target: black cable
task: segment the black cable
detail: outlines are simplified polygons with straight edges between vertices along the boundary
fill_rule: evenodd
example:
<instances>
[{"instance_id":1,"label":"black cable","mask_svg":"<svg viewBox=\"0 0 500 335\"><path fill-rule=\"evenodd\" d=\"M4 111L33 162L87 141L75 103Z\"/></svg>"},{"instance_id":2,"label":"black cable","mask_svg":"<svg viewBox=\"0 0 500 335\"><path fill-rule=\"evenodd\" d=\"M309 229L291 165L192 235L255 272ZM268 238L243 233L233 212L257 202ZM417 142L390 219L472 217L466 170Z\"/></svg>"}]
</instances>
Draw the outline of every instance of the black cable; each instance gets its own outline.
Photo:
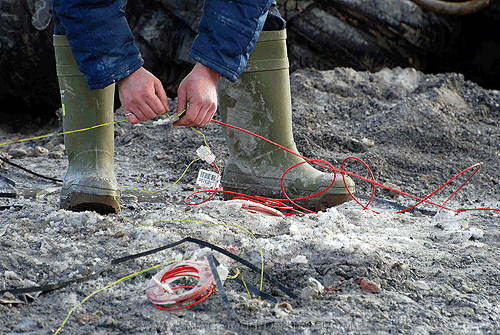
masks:
<instances>
[{"instance_id":1,"label":"black cable","mask_svg":"<svg viewBox=\"0 0 500 335\"><path fill-rule=\"evenodd\" d=\"M13 198L17 197L16 183L12 180L2 175L0 175L0 182L4 182L5 183L7 187L3 188L4 187L0 187L0 197Z\"/></svg>"},{"instance_id":2,"label":"black cable","mask_svg":"<svg viewBox=\"0 0 500 335\"><path fill-rule=\"evenodd\" d=\"M258 267L236 255L210 243L191 237L186 237L186 238L170 244L143 252L126 256L112 260L108 265L100 268L93 273L87 276L81 278L64 281L55 284L49 285L15 289L8 289L0 290L0 295L6 292L14 294L37 292L47 292L63 288L71 284L84 282L96 278L104 272L110 269L114 265L130 260L153 254L163 250L171 248L186 242L191 242L211 249L217 251L246 266L258 273L262 273L263 277L270 281L273 284L290 297L294 299L298 298L292 291L265 272Z\"/></svg>"},{"instance_id":3,"label":"black cable","mask_svg":"<svg viewBox=\"0 0 500 335\"><path fill-rule=\"evenodd\" d=\"M239 323L237 324L241 324L241 323L233 308L232 308L222 283L215 264L214 258L212 254L208 254L207 259L209 263L212 274L214 277L216 284L216 286L219 292L221 299L233 318Z\"/></svg>"},{"instance_id":4,"label":"black cable","mask_svg":"<svg viewBox=\"0 0 500 335\"><path fill-rule=\"evenodd\" d=\"M237 277L233 279L229 278L226 280L238 283L240 285L245 288L249 291L253 293L257 296L269 301L273 303L278 303L277 299L271 295L262 291L258 288L246 282L245 283L238 277Z\"/></svg>"},{"instance_id":5,"label":"black cable","mask_svg":"<svg viewBox=\"0 0 500 335\"><path fill-rule=\"evenodd\" d=\"M11 165L26 172L34 175L38 177L56 182L58 182L62 183L63 181L59 179L45 176L38 173L32 171L17 164L10 161L9 160L2 157L0 157L0 161L1 160L6 163Z\"/></svg>"},{"instance_id":6,"label":"black cable","mask_svg":"<svg viewBox=\"0 0 500 335\"><path fill-rule=\"evenodd\" d=\"M126 256L113 260L110 264L117 264L129 260L141 257L148 255L153 254L160 251L171 248L185 242L190 242L195 243L201 246L210 248L221 253L238 262L246 266L259 274L263 271L258 267L244 259L213 244L191 237L187 237L179 241L154 249L142 253ZM270 281L274 285L290 297L294 299L298 298L293 292L268 274L265 270L263 273L263 277Z\"/></svg>"},{"instance_id":7,"label":"black cable","mask_svg":"<svg viewBox=\"0 0 500 335\"><path fill-rule=\"evenodd\" d=\"M110 268L109 265L105 267L101 268L94 273L81 278L68 280L59 282L55 284L46 285L42 286L37 286L24 288L12 289L8 289L0 290L0 296L7 292L14 294L30 293L35 292L39 292L43 293L47 292L52 291L66 287L74 283L80 283L85 282L89 280L94 279Z\"/></svg>"}]
</instances>

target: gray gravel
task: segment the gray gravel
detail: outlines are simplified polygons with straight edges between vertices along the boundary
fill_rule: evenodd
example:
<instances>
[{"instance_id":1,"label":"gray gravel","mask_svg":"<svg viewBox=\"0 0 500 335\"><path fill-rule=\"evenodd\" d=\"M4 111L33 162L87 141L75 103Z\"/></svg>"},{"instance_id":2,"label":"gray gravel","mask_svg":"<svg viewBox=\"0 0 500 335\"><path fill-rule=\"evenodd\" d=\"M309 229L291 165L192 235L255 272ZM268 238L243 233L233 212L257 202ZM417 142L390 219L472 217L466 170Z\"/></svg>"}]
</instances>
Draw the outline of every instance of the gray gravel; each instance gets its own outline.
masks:
<instances>
[{"instance_id":1,"label":"gray gravel","mask_svg":"<svg viewBox=\"0 0 500 335\"><path fill-rule=\"evenodd\" d=\"M279 218L240 210L218 198L199 206L187 206L182 200L193 190L198 168L212 169L204 163L196 162L178 184L159 193L145 194L130 188L123 189L122 214L102 216L93 212L74 213L58 209L58 184L33 176L7 164L0 165L0 174L16 182L17 198L0 198L0 280L0 289L48 284L87 276L116 258L162 246L189 236L210 242L259 265L261 249L266 271L293 291L300 298L292 299L265 280L263 290L278 299L278 303L249 298L244 288L229 280L223 285L241 324L232 319L217 292L198 305L177 311L164 311L154 308L145 296L148 282L159 269L145 272L98 292L74 310L60 334L496 334L500 328L500 297L499 213L494 211L454 212L426 204L402 215L395 212L413 205L416 201L378 187L371 210L365 210L354 201L317 214ZM457 74L426 75L411 69L386 69L375 74L340 68L331 71L303 70L291 74L294 116L294 134L299 150L308 157L326 159L339 168L344 159L353 155L368 163L378 182L423 198L463 170L482 161L484 167L445 205L452 209L486 207L500 208L500 156L499 152L500 92L485 90ZM0 334L51 334L59 328L70 311L86 297L125 276L173 260L206 260L207 250L189 242L161 252L111 267L95 279L39 295L3 296L0 306ZM116 127L116 173L120 185L155 191L168 187L179 177L203 141L201 137L189 129L173 127L160 119L135 126L120 122ZM60 136L0 147L0 153L16 163L47 176L62 178L67 164ZM212 124L202 130L217 157L216 161L222 169L228 154L220 125ZM215 251L215 257L234 274L239 267L246 282L258 287L260 276ZM458 179L430 199L441 205L471 173ZM359 201L365 203L370 196L370 184L357 180ZM354 160L347 161L347 170L366 176L368 171ZM27 136L0 132L0 143ZM31 136L58 131L42 128ZM124 118L119 110L115 119Z\"/></svg>"}]
</instances>

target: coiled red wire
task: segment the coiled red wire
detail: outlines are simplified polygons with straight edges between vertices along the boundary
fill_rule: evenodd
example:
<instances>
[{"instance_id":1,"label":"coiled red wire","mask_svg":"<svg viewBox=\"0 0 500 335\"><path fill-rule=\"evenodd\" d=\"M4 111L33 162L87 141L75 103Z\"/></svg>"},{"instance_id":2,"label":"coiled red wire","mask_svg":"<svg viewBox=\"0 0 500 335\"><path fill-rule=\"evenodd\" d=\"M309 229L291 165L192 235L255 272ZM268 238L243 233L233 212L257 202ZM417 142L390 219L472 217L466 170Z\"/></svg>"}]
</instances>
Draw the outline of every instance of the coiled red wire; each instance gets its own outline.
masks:
<instances>
[{"instance_id":1,"label":"coiled red wire","mask_svg":"<svg viewBox=\"0 0 500 335\"><path fill-rule=\"evenodd\" d=\"M159 309L164 310L176 310L181 309L188 308L197 304L201 302L210 296L215 290L216 284L212 284L206 291L201 291L196 295L194 300L179 301L179 302L175 304L170 304L174 307L164 307L160 305L153 303L153 306ZM165 273L162 277L160 281L164 282L168 279L188 277L200 278L196 276L189 273L198 271L195 267L188 265L181 265ZM192 289L196 286L185 285L187 286L182 286L172 287L171 290L173 291L181 289Z\"/></svg>"}]
</instances>

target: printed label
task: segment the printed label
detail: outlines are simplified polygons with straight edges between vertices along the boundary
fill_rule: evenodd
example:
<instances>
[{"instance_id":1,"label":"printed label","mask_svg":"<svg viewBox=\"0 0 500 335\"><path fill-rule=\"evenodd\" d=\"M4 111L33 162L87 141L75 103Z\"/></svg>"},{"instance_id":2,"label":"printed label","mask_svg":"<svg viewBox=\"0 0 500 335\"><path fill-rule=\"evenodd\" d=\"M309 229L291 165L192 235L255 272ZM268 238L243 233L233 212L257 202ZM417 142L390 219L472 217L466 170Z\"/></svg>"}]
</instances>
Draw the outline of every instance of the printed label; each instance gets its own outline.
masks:
<instances>
[{"instance_id":1,"label":"printed label","mask_svg":"<svg viewBox=\"0 0 500 335\"><path fill-rule=\"evenodd\" d=\"M200 168L196 182L197 185L203 188L212 189L218 189L220 183L221 177L218 173L201 169Z\"/></svg>"}]
</instances>

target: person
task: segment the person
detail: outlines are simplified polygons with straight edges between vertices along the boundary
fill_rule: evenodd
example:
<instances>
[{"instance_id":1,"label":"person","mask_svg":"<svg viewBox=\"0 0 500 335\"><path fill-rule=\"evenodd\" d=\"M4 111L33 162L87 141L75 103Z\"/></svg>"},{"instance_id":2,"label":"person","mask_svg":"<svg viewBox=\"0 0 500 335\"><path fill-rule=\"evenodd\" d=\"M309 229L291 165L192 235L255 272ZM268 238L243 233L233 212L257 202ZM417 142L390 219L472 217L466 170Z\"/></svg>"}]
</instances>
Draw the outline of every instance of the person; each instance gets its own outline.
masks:
<instances>
[{"instance_id":1,"label":"person","mask_svg":"<svg viewBox=\"0 0 500 335\"><path fill-rule=\"evenodd\" d=\"M167 97L160 80L143 67L144 63L125 16L126 0L52 0L55 25L54 44L63 111L63 127L65 132L111 122L113 118L114 85L116 84L120 101L128 121L133 124L149 120L168 112ZM217 83L222 76L234 84L246 69L249 58L263 31L285 31L285 22L280 15L273 0L230 1L224 0L205 0L203 13L190 55L196 62L192 70L182 81L178 89L178 102L176 113L187 110L174 126L206 126L212 119L218 107ZM116 194L118 187L114 173L113 158L113 126L104 126L84 132L65 134L65 141L69 162L61 193L61 208L71 210L95 210L102 213L117 212ZM252 162L252 152L238 162L230 158L238 155L237 143L229 141L230 151L229 166L235 166L222 181L224 188L231 190L259 192L276 198L281 191L279 171L271 175L264 169L256 174L252 172L246 175L242 170L252 170L252 166L263 162ZM298 173L291 174L291 187L301 184L299 194L331 184L326 175L306 164L302 164ZM287 110L274 115L276 128L273 132L279 132L283 125L290 129L286 135L276 138L296 152L291 132L291 105ZM349 193L338 177L334 188L326 192L336 200L325 202L329 206L349 200ZM296 158L278 155L264 164L277 165L296 162ZM264 155L272 150L265 146L255 150L254 155ZM324 195L308 206L325 206ZM227 119L227 103L220 104L222 114ZM243 111L229 111L230 119L238 119L238 114ZM289 100L289 83L283 96ZM348 182L349 190L354 190L354 183ZM251 184L259 184L257 188L247 187ZM306 176L313 171L314 177ZM281 121L282 117L286 119L285 125ZM238 186L248 181L248 185ZM262 176L267 181L260 181Z\"/></svg>"}]
</instances>

